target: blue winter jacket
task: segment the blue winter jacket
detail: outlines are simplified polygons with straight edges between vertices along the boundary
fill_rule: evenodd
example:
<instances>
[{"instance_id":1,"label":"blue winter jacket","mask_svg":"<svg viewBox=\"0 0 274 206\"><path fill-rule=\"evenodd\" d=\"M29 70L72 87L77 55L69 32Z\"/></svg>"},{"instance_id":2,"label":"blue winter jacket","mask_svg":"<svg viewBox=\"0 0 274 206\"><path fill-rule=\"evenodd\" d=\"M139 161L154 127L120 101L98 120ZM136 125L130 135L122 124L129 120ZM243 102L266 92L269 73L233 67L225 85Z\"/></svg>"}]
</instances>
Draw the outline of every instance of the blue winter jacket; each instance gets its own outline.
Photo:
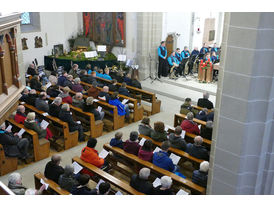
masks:
<instances>
[{"instance_id":1,"label":"blue winter jacket","mask_svg":"<svg viewBox=\"0 0 274 206\"><path fill-rule=\"evenodd\" d=\"M175 167L172 161L167 152L161 151L154 153L153 156L153 164L154 164L159 167L167 170L171 172L173 172L175 168Z\"/></svg>"},{"instance_id":2,"label":"blue winter jacket","mask_svg":"<svg viewBox=\"0 0 274 206\"><path fill-rule=\"evenodd\" d=\"M121 100L116 99L112 100L114 99L110 99L109 102L109 104L116 106L118 110L118 115L121 116L122 116L126 114L125 110L125 106L119 101Z\"/></svg>"}]
</instances>

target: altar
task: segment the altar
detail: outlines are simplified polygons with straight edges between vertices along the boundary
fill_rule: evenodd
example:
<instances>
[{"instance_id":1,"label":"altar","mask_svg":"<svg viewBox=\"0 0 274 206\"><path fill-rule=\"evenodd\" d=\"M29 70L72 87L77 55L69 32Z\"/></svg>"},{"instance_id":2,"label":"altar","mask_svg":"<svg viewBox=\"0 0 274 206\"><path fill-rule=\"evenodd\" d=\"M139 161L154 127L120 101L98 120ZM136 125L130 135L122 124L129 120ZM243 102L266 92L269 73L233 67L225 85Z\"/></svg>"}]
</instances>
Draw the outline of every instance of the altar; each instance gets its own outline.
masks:
<instances>
[{"instance_id":1,"label":"altar","mask_svg":"<svg viewBox=\"0 0 274 206\"><path fill-rule=\"evenodd\" d=\"M79 68L84 69L88 63L89 64L90 64L92 68L95 66L97 66L101 68L105 68L106 66L111 67L114 65L116 65L118 66L119 64L117 60L86 60L88 59L82 60L83 59L64 58L60 57L56 58L53 56L44 56L44 61L45 69L48 70L53 71L53 62L54 58L57 66L57 67L62 66L64 66L65 69L68 73L71 68L71 61L73 65L74 64L78 64Z\"/></svg>"}]
</instances>

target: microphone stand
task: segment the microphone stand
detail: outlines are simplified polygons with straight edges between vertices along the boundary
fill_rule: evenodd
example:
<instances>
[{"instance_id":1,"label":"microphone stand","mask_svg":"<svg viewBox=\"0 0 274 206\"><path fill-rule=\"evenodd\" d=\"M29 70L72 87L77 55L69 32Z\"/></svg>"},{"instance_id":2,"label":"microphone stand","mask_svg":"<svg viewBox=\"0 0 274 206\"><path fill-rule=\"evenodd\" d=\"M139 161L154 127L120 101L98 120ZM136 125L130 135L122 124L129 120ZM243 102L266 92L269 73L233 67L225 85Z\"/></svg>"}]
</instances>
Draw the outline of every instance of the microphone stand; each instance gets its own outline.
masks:
<instances>
[{"instance_id":1,"label":"microphone stand","mask_svg":"<svg viewBox=\"0 0 274 206\"><path fill-rule=\"evenodd\" d=\"M157 72L158 68L157 70L158 66L159 63L156 62L156 68L155 73L155 77L156 78L152 79L151 83L152 83L157 80L157 81L162 82L158 77L158 70Z\"/></svg>"},{"instance_id":2,"label":"microphone stand","mask_svg":"<svg viewBox=\"0 0 274 206\"><path fill-rule=\"evenodd\" d=\"M152 80L153 80L153 78L151 74L151 66L152 58L150 54L149 53L149 58L150 62L149 67L149 76L144 79L145 80L149 78Z\"/></svg>"}]
</instances>

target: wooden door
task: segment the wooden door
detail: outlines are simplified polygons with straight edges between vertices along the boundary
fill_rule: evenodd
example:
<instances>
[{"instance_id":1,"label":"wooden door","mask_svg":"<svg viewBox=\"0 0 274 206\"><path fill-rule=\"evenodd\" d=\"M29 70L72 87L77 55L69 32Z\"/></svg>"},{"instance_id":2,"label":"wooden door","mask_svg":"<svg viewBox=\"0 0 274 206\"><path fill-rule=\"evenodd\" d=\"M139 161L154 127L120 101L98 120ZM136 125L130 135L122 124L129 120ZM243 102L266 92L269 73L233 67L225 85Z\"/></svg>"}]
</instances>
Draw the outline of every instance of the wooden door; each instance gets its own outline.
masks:
<instances>
[{"instance_id":1,"label":"wooden door","mask_svg":"<svg viewBox=\"0 0 274 206\"><path fill-rule=\"evenodd\" d=\"M174 38L173 35L170 34L166 39L166 43L167 53L167 57L169 57L174 49L173 46L174 42Z\"/></svg>"}]
</instances>

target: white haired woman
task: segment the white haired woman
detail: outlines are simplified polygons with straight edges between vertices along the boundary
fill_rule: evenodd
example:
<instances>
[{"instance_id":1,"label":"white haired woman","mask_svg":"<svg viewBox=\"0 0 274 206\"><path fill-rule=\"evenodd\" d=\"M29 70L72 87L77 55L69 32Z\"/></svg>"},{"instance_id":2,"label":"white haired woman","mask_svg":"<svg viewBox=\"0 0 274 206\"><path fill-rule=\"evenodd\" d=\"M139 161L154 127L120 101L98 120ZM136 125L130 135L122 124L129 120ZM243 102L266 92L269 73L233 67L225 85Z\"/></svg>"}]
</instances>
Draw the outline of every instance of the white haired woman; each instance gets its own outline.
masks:
<instances>
[{"instance_id":1,"label":"white haired woman","mask_svg":"<svg viewBox=\"0 0 274 206\"><path fill-rule=\"evenodd\" d=\"M209 166L209 162L207 161L203 161L200 165L200 169L198 170L193 171L192 180L192 182L199 185L203 187L206 187L207 185L208 174Z\"/></svg>"},{"instance_id":2,"label":"white haired woman","mask_svg":"<svg viewBox=\"0 0 274 206\"><path fill-rule=\"evenodd\" d=\"M162 176L161 179L161 185L160 185L154 189L154 195L174 195L174 193L171 189L172 184L172 180L171 177L167 176Z\"/></svg>"}]
</instances>

